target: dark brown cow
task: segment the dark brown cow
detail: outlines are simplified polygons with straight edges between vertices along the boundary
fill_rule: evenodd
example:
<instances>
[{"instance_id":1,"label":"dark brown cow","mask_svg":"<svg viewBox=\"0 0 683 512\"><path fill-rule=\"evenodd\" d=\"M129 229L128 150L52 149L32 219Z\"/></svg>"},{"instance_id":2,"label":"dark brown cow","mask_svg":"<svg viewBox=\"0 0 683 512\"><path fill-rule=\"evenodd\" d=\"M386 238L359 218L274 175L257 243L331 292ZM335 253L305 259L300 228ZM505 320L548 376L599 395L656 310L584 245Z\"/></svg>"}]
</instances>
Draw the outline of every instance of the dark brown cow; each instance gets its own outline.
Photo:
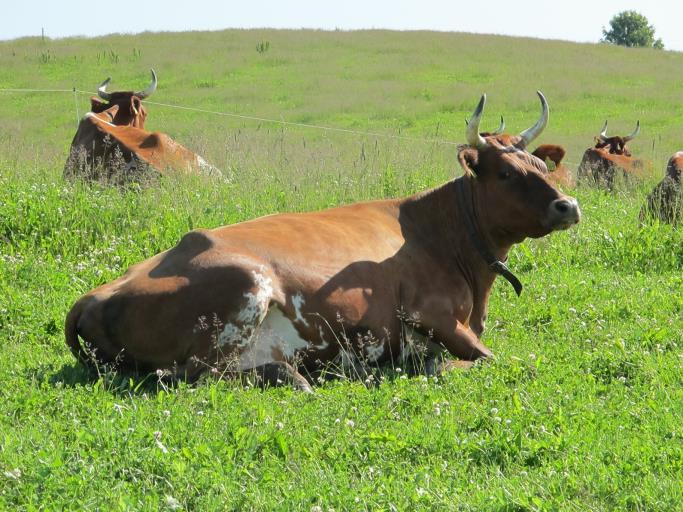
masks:
<instances>
[{"instance_id":1,"label":"dark brown cow","mask_svg":"<svg viewBox=\"0 0 683 512\"><path fill-rule=\"evenodd\" d=\"M633 157L625 145L640 133L640 125L638 120L634 133L623 137L617 136L607 137L607 121L605 121L604 127L596 139L595 147L587 149L584 154L578 170L578 180L588 179L602 187L613 190L615 179L621 178L628 181L645 167L643 161Z\"/></svg>"},{"instance_id":2,"label":"dark brown cow","mask_svg":"<svg viewBox=\"0 0 683 512\"><path fill-rule=\"evenodd\" d=\"M578 222L581 215L576 200L561 193L546 180L546 163L524 150L545 128L549 115L545 98L539 93L543 109L539 122L518 136L500 135L481 137L478 129L485 102L483 95L467 128L468 145L459 147L458 159L465 175L441 186L407 198L372 201L317 212L274 215L211 230L195 230L184 236L177 246L130 268L123 276L86 294L72 307L65 324L66 342L77 358L87 362L92 354L101 362L117 361L121 366L145 371L160 369L191 379L209 367L223 370L286 369L300 388L310 390L307 380L296 370L316 371L329 362L352 365L359 360L379 364L400 358L405 340L421 339L428 354L427 372L433 372L435 356L442 350L468 363L492 354L481 341L490 291L497 274L505 276L520 294L522 285L504 264L511 247L529 237L542 237L553 231L567 229ZM414 329L415 338L405 334Z\"/></svg>"},{"instance_id":3,"label":"dark brown cow","mask_svg":"<svg viewBox=\"0 0 683 512\"><path fill-rule=\"evenodd\" d=\"M669 160L664 178L652 191L648 196L645 204L640 212L640 219L641 223L649 219L657 219L662 223L678 224L683 218L683 188L681 185L681 176L683 172L683 152L676 152Z\"/></svg>"},{"instance_id":4,"label":"dark brown cow","mask_svg":"<svg viewBox=\"0 0 683 512\"><path fill-rule=\"evenodd\" d=\"M217 174L217 170L211 166L202 158L176 142L167 135L159 132L150 132L145 130L147 111L141 102L156 90L157 80L155 72L151 70L152 80L149 86L142 91L110 92L106 90L111 78L107 78L98 88L99 98L91 97L91 112L87 113L81 121L74 137L64 171L65 178L79 177L110 180L116 182L124 182L131 176L137 176L147 168L151 167L161 172L171 169L190 172Z\"/></svg>"}]
</instances>

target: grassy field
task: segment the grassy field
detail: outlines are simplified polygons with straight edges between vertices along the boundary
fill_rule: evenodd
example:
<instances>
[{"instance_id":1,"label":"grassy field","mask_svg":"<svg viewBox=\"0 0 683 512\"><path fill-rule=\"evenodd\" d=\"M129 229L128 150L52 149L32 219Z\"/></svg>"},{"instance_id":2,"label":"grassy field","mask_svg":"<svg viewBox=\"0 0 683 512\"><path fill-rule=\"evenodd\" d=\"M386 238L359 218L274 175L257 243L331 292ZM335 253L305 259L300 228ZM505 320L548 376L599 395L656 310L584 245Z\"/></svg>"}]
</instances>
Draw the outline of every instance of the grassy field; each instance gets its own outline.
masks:
<instances>
[{"instance_id":1,"label":"grassy field","mask_svg":"<svg viewBox=\"0 0 683 512\"><path fill-rule=\"evenodd\" d=\"M637 226L638 212L650 185L663 171L667 157L683 143L683 88L678 80L683 54L499 37L433 33L277 31L230 31L215 33L151 34L42 42L38 39L0 42L0 87L72 88L91 90L109 74L117 87L137 88L146 84L150 65L158 71L161 87L151 100L212 110L454 142L464 140L464 123L483 90L490 94L485 126L496 127L498 113L505 114L510 132L528 127L539 115L535 89L543 90L551 103L551 124L540 142L564 143L574 164L607 117L616 131L628 132L639 118L644 132L631 148L652 163L647 183L611 195L585 187L574 191L585 214L579 227L513 249L509 262L526 286L519 299L503 279L495 284L484 340L498 355L493 362L437 378L408 378L400 371L387 372L378 388L347 380L327 382L312 397L283 388L263 391L224 381L170 387L153 377L87 376L68 351L61 335L64 316L78 295L121 274L130 265L169 247L191 228L223 225L274 212L314 209L365 199L406 195L443 182L458 173L453 145L283 127L150 105L149 128L165 130L224 170L226 179L167 178L158 187L119 189L63 183L60 172L77 121L73 94L0 94L0 396L0 510L557 510L683 510L683 231L665 225ZM80 115L87 109L87 96L77 97ZM255 51L260 41L270 41L267 53Z\"/></svg>"}]
</instances>

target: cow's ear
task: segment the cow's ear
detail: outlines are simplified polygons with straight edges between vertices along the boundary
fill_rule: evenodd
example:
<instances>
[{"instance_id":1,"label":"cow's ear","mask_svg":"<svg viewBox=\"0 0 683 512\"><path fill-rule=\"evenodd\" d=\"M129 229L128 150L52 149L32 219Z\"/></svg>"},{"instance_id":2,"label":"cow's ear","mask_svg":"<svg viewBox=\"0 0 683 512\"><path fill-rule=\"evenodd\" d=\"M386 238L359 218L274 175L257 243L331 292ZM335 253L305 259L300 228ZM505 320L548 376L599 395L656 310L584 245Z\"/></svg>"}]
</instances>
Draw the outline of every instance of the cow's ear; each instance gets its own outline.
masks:
<instances>
[{"instance_id":1,"label":"cow's ear","mask_svg":"<svg viewBox=\"0 0 683 512\"><path fill-rule=\"evenodd\" d=\"M479 158L479 154L477 150L469 146L466 146L459 149L458 154L458 160L460 165L463 169L466 175L476 176L478 173Z\"/></svg>"},{"instance_id":2,"label":"cow's ear","mask_svg":"<svg viewBox=\"0 0 683 512\"><path fill-rule=\"evenodd\" d=\"M108 104L96 97L91 97L91 111L95 113L99 113L105 110L108 108Z\"/></svg>"},{"instance_id":3,"label":"cow's ear","mask_svg":"<svg viewBox=\"0 0 683 512\"><path fill-rule=\"evenodd\" d=\"M133 117L138 115L141 108L141 101L137 96L133 95L132 95L130 99L130 113Z\"/></svg>"},{"instance_id":4,"label":"cow's ear","mask_svg":"<svg viewBox=\"0 0 683 512\"><path fill-rule=\"evenodd\" d=\"M561 145L545 144L540 146L534 150L532 154L540 159L546 163L549 158L555 165L555 167L559 166L566 153L565 149Z\"/></svg>"}]
</instances>

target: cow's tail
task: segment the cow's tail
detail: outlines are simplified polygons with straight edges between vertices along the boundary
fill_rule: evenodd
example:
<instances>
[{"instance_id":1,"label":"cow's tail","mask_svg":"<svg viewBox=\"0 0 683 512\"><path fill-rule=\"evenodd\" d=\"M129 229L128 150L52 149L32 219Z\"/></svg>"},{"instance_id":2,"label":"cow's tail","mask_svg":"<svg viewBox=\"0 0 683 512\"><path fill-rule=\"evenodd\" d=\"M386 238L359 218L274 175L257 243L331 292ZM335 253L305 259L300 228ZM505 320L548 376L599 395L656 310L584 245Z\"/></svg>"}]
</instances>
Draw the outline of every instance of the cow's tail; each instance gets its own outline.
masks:
<instances>
[{"instance_id":1,"label":"cow's tail","mask_svg":"<svg viewBox=\"0 0 683 512\"><path fill-rule=\"evenodd\" d=\"M78 330L78 325L80 317L88 301L81 299L75 303L67 315L65 323L65 339L66 343L76 358L82 363L87 365L91 362L91 358L80 341Z\"/></svg>"}]
</instances>

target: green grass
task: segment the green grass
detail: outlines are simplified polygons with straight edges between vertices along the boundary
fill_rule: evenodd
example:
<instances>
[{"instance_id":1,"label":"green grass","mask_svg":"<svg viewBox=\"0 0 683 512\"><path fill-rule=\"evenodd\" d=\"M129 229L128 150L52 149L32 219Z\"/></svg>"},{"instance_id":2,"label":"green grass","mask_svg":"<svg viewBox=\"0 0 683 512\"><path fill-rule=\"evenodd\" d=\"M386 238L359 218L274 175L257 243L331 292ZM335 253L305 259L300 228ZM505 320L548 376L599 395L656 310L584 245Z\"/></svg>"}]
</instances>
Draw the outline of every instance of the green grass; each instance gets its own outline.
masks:
<instances>
[{"instance_id":1,"label":"green grass","mask_svg":"<svg viewBox=\"0 0 683 512\"><path fill-rule=\"evenodd\" d=\"M497 354L493 362L431 380L390 371L377 388L345 379L320 385L313 397L285 389L255 390L230 381L170 387L153 377L86 376L66 348L61 330L66 311L80 294L121 274L129 265L169 247L192 227L213 227L279 211L318 209L364 199L405 195L445 181L456 172L454 147L262 125L150 106L150 127L164 129L226 170L227 180L165 179L155 188L122 190L63 183L60 172L75 125L71 95L0 96L0 406L0 509L201 510L480 510L683 510L683 232L666 225L638 226L637 215L651 182L611 195L585 187L571 192L580 200L585 217L578 228L514 248L509 262L526 286L520 299L503 279L495 283L484 340ZM157 101L361 129L426 137L463 140L463 117L470 114L482 89L490 93L487 122L494 127L501 111L512 131L527 127L539 113L533 90L542 88L552 104L551 126L541 142L565 143L576 162L606 115L627 132L640 117L645 134L632 148L653 162L652 174L662 175L667 155L680 147L680 85L671 79L683 63L681 54L554 42L456 34L370 32L232 31L215 33L159 34L54 41L26 40L0 43L0 87L93 88L110 73L118 85L143 86L151 64L160 74ZM269 51L257 53L256 43L268 40Z\"/></svg>"}]
</instances>

